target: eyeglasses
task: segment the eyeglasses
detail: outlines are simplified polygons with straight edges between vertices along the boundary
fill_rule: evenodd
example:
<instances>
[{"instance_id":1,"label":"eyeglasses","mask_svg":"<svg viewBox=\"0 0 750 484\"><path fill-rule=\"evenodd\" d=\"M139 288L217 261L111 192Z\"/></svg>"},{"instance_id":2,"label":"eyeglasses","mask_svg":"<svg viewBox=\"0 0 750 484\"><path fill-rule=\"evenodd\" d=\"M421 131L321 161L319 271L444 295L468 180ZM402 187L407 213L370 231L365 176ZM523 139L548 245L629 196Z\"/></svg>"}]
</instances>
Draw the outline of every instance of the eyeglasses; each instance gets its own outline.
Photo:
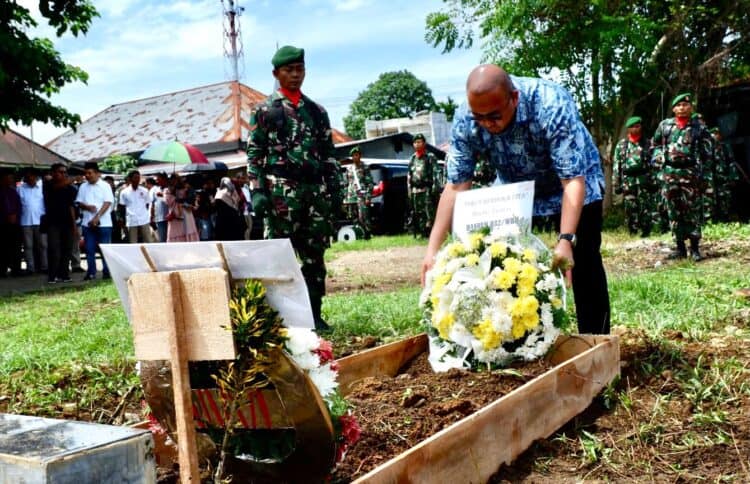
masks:
<instances>
[{"instance_id":1,"label":"eyeglasses","mask_svg":"<svg viewBox=\"0 0 750 484\"><path fill-rule=\"evenodd\" d=\"M484 114L479 114L472 111L471 113L471 117L474 121L478 123L493 122L499 122L504 118L503 114L507 109L511 102L514 96L512 94L507 97L505 105L501 108L492 112Z\"/></svg>"}]
</instances>

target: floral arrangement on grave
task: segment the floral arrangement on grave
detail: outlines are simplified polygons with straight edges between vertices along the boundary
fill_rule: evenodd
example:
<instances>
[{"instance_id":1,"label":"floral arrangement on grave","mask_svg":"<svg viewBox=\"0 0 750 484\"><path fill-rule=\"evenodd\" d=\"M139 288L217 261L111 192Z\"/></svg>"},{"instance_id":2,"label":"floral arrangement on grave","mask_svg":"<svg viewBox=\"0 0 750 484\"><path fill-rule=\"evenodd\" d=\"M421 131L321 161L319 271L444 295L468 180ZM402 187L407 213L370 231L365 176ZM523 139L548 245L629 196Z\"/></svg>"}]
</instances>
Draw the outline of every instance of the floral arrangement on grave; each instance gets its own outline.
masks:
<instances>
[{"instance_id":1,"label":"floral arrangement on grave","mask_svg":"<svg viewBox=\"0 0 750 484\"><path fill-rule=\"evenodd\" d=\"M330 343L317 335L313 330L304 328L286 328L278 313L266 302L266 290L262 283L256 280L247 280L244 284L234 287L229 301L231 324L237 355L235 359L219 369L213 377L222 395L232 395L236 397L223 399L223 415L230 417L237 415L236 409L251 402L245 401L253 392L267 387L273 383L269 377L280 364L280 351L309 377L324 402L334 430L336 465L342 461L347 449L359 439L360 429L348 403L338 391L337 374L338 369ZM233 439L236 429L232 418L226 418L220 448L220 459L215 472L215 479L223 479L225 457L229 453L236 454L240 446L238 439ZM285 451L280 449L294 447L294 432L275 436L266 434L248 445L253 448L260 444L267 451L270 445L276 449L275 456L283 455Z\"/></svg>"},{"instance_id":2,"label":"floral arrangement on grave","mask_svg":"<svg viewBox=\"0 0 750 484\"><path fill-rule=\"evenodd\" d=\"M435 371L444 371L450 368L492 368L504 366L515 360L532 361L546 354L566 324L564 279L559 269L553 269L552 254L539 239L528 233L509 235L493 234L487 228L469 234L465 241L453 241L444 246L437 255L433 268L427 273L425 287L419 299L430 340L430 362Z\"/></svg>"}]
</instances>

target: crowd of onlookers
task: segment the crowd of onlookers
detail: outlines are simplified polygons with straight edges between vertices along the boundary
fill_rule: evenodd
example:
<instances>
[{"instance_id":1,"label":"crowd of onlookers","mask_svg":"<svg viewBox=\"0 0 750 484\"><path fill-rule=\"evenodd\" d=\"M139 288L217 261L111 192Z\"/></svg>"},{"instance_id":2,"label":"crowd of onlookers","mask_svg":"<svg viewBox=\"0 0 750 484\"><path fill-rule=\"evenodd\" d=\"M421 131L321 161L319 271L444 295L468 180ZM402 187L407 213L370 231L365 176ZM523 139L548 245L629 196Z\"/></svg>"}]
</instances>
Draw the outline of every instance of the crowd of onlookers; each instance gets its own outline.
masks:
<instances>
[{"instance_id":1,"label":"crowd of onlookers","mask_svg":"<svg viewBox=\"0 0 750 484\"><path fill-rule=\"evenodd\" d=\"M246 176L240 173L231 178L211 175L181 175L161 173L144 179L138 170L133 170L118 184L111 175L103 176L96 163L86 163L83 175L71 176L64 164L54 164L46 174L34 168L25 169L19 182L12 170L0 170L0 277L19 276L41 273L48 275L48 283L71 282L73 272L85 273L84 280L93 280L97 277L96 258L101 243L186 242L202 240L242 240L251 238L252 224L250 194ZM102 259L102 278L110 278L106 262ZM81 263L82 251L86 261L85 269Z\"/></svg>"}]
</instances>

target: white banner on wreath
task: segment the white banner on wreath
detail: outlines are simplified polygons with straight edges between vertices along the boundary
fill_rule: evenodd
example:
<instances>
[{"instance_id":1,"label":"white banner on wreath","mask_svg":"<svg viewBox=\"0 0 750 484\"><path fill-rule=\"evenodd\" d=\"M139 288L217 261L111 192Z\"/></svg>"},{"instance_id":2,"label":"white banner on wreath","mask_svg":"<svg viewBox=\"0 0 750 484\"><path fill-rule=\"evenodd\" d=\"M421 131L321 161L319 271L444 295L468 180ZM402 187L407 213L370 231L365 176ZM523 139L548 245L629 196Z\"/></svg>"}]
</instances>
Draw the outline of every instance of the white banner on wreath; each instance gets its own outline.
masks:
<instances>
[{"instance_id":1,"label":"white banner on wreath","mask_svg":"<svg viewBox=\"0 0 750 484\"><path fill-rule=\"evenodd\" d=\"M499 185L457 193L454 208L452 229L454 237L465 241L467 234L485 227L489 227L493 233L512 235L530 229L533 210L534 188L534 181L527 181L518 183Z\"/></svg>"}]
</instances>

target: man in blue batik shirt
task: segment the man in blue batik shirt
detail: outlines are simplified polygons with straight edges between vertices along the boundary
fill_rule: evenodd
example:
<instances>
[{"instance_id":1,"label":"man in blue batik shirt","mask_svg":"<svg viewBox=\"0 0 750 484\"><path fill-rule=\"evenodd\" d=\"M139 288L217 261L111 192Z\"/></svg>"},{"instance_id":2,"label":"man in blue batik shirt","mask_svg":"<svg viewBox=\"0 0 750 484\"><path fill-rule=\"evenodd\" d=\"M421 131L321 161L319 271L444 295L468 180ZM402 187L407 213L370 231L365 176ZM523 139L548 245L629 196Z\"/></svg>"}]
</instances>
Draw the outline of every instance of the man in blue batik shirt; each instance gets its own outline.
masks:
<instances>
[{"instance_id":1,"label":"man in blue batik shirt","mask_svg":"<svg viewBox=\"0 0 750 484\"><path fill-rule=\"evenodd\" d=\"M604 181L598 150L583 122L571 95L559 85L541 79L513 77L496 65L480 65L471 72L467 81L467 101L460 106L454 117L449 154L447 159L448 182L442 193L422 269L422 278L434 262L434 258L450 230L456 193L470 189L478 155L484 156L496 171L499 183L510 183L535 180L534 217L553 216L560 235L554 250L556 258L572 268L572 280L580 333L607 334L611 325L607 282L600 252L602 220L602 200Z\"/></svg>"}]
</instances>

